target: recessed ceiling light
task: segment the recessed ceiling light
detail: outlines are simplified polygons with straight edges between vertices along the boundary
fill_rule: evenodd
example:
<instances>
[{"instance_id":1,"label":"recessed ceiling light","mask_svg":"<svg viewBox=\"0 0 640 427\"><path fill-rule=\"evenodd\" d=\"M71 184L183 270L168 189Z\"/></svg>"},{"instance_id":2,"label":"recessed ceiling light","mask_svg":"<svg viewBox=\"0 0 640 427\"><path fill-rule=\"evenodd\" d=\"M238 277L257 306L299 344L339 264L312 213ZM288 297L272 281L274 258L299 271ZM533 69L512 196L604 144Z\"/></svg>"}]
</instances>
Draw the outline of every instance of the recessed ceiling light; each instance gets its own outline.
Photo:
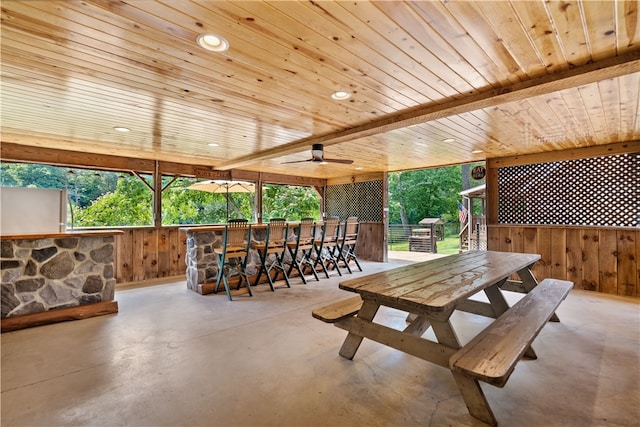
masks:
<instances>
[{"instance_id":1,"label":"recessed ceiling light","mask_svg":"<svg viewBox=\"0 0 640 427\"><path fill-rule=\"evenodd\" d=\"M119 132L129 132L130 130L129 128L118 126L114 126L113 129Z\"/></svg>"},{"instance_id":2,"label":"recessed ceiling light","mask_svg":"<svg viewBox=\"0 0 640 427\"><path fill-rule=\"evenodd\" d=\"M207 146L213 147L217 147L220 145L217 143L210 143L206 145L209 145Z\"/></svg>"},{"instance_id":3,"label":"recessed ceiling light","mask_svg":"<svg viewBox=\"0 0 640 427\"><path fill-rule=\"evenodd\" d=\"M442 140L443 143L452 143L456 141L454 138L447 138Z\"/></svg>"},{"instance_id":4,"label":"recessed ceiling light","mask_svg":"<svg viewBox=\"0 0 640 427\"><path fill-rule=\"evenodd\" d=\"M199 46L207 50L217 52L223 52L229 49L229 42L224 38L220 36L213 34L201 34L197 36L196 40Z\"/></svg>"},{"instance_id":5,"label":"recessed ceiling light","mask_svg":"<svg viewBox=\"0 0 640 427\"><path fill-rule=\"evenodd\" d=\"M361 170L364 168L362 167L356 167L355 170Z\"/></svg>"},{"instance_id":6,"label":"recessed ceiling light","mask_svg":"<svg viewBox=\"0 0 640 427\"><path fill-rule=\"evenodd\" d=\"M479 150L474 150L470 153L475 154L479 154L483 153L483 150L477 149Z\"/></svg>"},{"instance_id":7,"label":"recessed ceiling light","mask_svg":"<svg viewBox=\"0 0 640 427\"><path fill-rule=\"evenodd\" d=\"M331 94L331 98L335 100L345 100L350 98L351 97L351 93L346 91L337 91Z\"/></svg>"}]
</instances>

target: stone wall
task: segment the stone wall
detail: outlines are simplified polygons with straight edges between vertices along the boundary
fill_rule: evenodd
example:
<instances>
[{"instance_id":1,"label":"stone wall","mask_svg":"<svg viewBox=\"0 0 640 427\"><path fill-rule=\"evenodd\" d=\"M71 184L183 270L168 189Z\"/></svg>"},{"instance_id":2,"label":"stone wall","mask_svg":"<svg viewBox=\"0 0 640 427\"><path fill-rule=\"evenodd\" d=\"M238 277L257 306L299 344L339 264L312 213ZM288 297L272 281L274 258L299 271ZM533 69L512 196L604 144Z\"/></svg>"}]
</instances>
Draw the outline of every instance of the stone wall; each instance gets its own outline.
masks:
<instances>
[{"instance_id":1,"label":"stone wall","mask_svg":"<svg viewBox=\"0 0 640 427\"><path fill-rule=\"evenodd\" d=\"M216 282L219 267L214 250L216 248L221 248L223 243L223 230L219 231L205 231L201 232L191 231L187 232L186 276L187 286L190 289L199 292L198 284L211 283ZM260 264L260 258L257 251L251 250L247 262L246 270L248 275L252 275L257 274ZM264 240L265 229L252 229L252 240ZM234 271L229 271L230 276L234 276Z\"/></svg>"},{"instance_id":2,"label":"stone wall","mask_svg":"<svg viewBox=\"0 0 640 427\"><path fill-rule=\"evenodd\" d=\"M114 274L114 236L72 236L74 237L6 240L1 241L1 317L10 317L99 302L110 301L114 299L116 280Z\"/></svg>"},{"instance_id":3,"label":"stone wall","mask_svg":"<svg viewBox=\"0 0 640 427\"><path fill-rule=\"evenodd\" d=\"M187 231L187 251L185 259L186 263L186 279L188 288L197 292L202 290L198 285L208 283L215 283L217 278L218 270L218 264L214 249L222 247L224 229L217 231ZM258 251L251 249L248 257L246 271L249 276L256 275L261 265L260 257ZM251 227L251 238L252 242L264 242L266 233L266 227ZM296 237L294 228L289 228L288 241L295 241ZM288 251L285 255L285 263L290 263L291 257ZM236 273L233 270L232 266L229 275L233 277Z\"/></svg>"}]
</instances>

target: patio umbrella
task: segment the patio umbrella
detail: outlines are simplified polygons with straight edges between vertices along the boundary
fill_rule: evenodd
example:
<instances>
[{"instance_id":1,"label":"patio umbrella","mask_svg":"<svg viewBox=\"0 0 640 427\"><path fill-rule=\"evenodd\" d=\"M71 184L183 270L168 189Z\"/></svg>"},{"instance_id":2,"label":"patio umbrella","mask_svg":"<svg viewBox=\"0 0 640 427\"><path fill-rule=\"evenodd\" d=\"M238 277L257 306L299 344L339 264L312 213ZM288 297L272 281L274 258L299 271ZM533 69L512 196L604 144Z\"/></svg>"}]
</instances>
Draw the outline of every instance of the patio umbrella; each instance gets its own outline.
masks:
<instances>
[{"instance_id":1,"label":"patio umbrella","mask_svg":"<svg viewBox=\"0 0 640 427\"><path fill-rule=\"evenodd\" d=\"M226 210L227 222L229 218L229 193L250 193L255 192L255 184L250 182L236 181L209 180L197 182L186 188L188 189L202 191L213 193L222 193L226 194Z\"/></svg>"}]
</instances>

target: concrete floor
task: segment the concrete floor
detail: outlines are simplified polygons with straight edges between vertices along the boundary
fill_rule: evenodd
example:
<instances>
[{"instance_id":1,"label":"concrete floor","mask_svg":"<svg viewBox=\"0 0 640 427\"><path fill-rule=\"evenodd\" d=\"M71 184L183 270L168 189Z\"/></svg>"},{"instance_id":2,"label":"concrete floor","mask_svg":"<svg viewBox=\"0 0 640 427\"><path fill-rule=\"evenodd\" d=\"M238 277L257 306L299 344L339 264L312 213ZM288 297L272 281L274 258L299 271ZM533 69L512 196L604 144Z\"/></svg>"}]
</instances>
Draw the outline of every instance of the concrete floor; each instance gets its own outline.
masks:
<instances>
[{"instance_id":1,"label":"concrete floor","mask_svg":"<svg viewBox=\"0 0 640 427\"><path fill-rule=\"evenodd\" d=\"M254 297L239 297L229 303L224 294L202 296L186 289L185 281L116 291L120 310L118 314L33 328L2 334L1 426L484 426L469 415L449 371L366 339L352 362L337 355L346 332L310 317L312 309L349 295L337 288L339 278L334 277L305 285L295 278L291 289L278 289L273 294L265 284L255 288ZM540 359L519 363L504 389L482 385L501 426L640 426L640 307L638 301L573 290L557 311L562 323L548 323L534 344ZM457 312L452 319L464 342L489 320ZM385 308L375 319L400 328L404 323L405 313ZM366 274L401 264L363 263Z\"/></svg>"}]
</instances>

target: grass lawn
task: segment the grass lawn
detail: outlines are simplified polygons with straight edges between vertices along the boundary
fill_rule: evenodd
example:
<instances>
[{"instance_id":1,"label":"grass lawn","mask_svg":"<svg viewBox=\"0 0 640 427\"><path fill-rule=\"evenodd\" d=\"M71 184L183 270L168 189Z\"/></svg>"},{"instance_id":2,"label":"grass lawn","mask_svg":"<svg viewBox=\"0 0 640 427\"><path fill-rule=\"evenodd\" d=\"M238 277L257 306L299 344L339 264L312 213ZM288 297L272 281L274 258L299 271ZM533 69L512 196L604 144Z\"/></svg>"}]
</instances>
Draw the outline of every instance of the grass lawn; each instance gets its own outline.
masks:
<instances>
[{"instance_id":1,"label":"grass lawn","mask_svg":"<svg viewBox=\"0 0 640 427\"><path fill-rule=\"evenodd\" d=\"M459 252L459 240L458 236L446 236L444 240L437 242L437 253L442 254L455 254ZM394 243L389 245L388 249L396 251L409 251L409 242L407 241Z\"/></svg>"}]
</instances>

